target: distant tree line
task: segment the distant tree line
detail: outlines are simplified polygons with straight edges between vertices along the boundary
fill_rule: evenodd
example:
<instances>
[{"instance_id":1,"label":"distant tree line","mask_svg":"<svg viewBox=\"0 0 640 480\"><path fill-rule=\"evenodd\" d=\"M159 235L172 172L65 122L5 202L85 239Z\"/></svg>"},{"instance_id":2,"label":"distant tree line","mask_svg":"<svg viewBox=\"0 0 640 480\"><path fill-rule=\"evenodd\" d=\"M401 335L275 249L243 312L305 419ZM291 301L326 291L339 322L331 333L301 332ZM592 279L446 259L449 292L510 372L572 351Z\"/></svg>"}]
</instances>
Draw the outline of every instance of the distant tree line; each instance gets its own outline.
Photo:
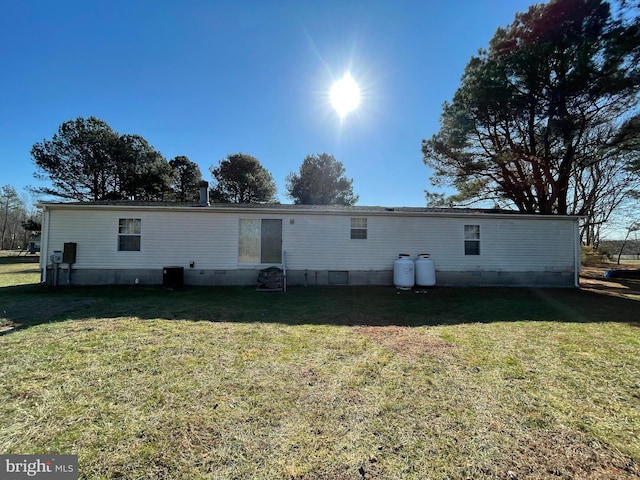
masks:
<instances>
[{"instance_id":1,"label":"distant tree line","mask_svg":"<svg viewBox=\"0 0 640 480\"><path fill-rule=\"evenodd\" d=\"M0 186L0 250L5 250L24 249L29 241L32 233L41 231L39 214L35 209L29 210L28 201L20 197L14 186L9 185Z\"/></svg>"},{"instance_id":2,"label":"distant tree line","mask_svg":"<svg viewBox=\"0 0 640 480\"><path fill-rule=\"evenodd\" d=\"M640 260L640 240L634 237L632 238L627 238L619 240L602 240L597 251L611 260L614 260L620 263L621 259L632 260Z\"/></svg>"},{"instance_id":3,"label":"distant tree line","mask_svg":"<svg viewBox=\"0 0 640 480\"><path fill-rule=\"evenodd\" d=\"M196 202L199 198L199 183L203 180L199 166L183 155L168 161L140 135L119 134L105 122L94 117L80 118L63 122L52 139L34 144L31 154L37 169L35 177L49 182L50 186L34 189L37 194L78 202L132 200L139 201ZM255 157L244 153L235 153L229 155L216 166L209 167L213 182L209 197L213 202L246 204L265 203L277 203L277 188L272 175ZM287 196L297 204L325 204L354 205L359 197L353 193L352 180L347 178L344 166L331 155L323 153L318 155L310 155L305 158L298 173L292 172L287 178Z\"/></svg>"}]
</instances>

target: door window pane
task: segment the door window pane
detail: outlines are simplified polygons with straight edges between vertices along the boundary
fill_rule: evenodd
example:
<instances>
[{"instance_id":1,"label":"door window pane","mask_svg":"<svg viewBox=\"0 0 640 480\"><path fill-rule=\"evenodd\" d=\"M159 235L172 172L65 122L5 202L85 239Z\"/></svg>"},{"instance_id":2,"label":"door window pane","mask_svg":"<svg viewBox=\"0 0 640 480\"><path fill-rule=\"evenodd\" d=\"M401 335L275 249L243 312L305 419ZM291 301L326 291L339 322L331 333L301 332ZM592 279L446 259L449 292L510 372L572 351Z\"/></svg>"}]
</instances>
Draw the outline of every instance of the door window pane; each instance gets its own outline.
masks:
<instances>
[{"instance_id":1,"label":"door window pane","mask_svg":"<svg viewBox=\"0 0 640 480\"><path fill-rule=\"evenodd\" d=\"M239 263L259 263L260 257L260 219L240 219L239 244Z\"/></svg>"},{"instance_id":2,"label":"door window pane","mask_svg":"<svg viewBox=\"0 0 640 480\"><path fill-rule=\"evenodd\" d=\"M261 229L261 263L281 263L282 259L282 219L263 219Z\"/></svg>"}]
</instances>

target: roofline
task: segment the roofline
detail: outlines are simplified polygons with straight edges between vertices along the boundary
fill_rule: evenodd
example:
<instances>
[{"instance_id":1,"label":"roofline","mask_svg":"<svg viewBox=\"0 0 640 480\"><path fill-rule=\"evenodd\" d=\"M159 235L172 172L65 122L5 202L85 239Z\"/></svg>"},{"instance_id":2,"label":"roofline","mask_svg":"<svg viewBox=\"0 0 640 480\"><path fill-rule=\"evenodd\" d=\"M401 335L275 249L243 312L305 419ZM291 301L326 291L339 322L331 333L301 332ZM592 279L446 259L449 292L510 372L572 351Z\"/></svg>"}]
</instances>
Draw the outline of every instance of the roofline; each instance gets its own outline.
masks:
<instances>
[{"instance_id":1,"label":"roofline","mask_svg":"<svg viewBox=\"0 0 640 480\"><path fill-rule=\"evenodd\" d=\"M542 220L549 219L577 221L586 217L577 215L547 215L523 213L517 211L488 209L424 208L418 207L338 206L330 206L281 204L239 205L230 204L205 206L187 205L165 205L78 203L57 203L41 202L35 206L47 210L84 210L133 211L178 211L232 213L261 213L290 215L295 214L351 216L358 215L379 216L434 217L515 218L524 218Z\"/></svg>"}]
</instances>

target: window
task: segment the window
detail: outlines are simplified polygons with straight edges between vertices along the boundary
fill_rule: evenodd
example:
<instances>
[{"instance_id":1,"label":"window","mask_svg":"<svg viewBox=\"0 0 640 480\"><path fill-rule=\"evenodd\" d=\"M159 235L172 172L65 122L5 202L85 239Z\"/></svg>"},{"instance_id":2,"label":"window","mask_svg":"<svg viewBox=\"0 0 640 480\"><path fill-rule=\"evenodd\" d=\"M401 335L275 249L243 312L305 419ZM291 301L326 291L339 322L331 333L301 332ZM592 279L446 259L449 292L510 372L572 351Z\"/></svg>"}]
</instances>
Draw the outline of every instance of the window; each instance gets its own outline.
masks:
<instances>
[{"instance_id":1,"label":"window","mask_svg":"<svg viewBox=\"0 0 640 480\"><path fill-rule=\"evenodd\" d=\"M352 217L351 220L351 224L350 239L367 239L367 217Z\"/></svg>"},{"instance_id":2,"label":"window","mask_svg":"<svg viewBox=\"0 0 640 480\"><path fill-rule=\"evenodd\" d=\"M140 251L141 227L141 219L127 218L119 219L118 240L118 251Z\"/></svg>"},{"instance_id":3,"label":"window","mask_svg":"<svg viewBox=\"0 0 640 480\"><path fill-rule=\"evenodd\" d=\"M480 255L480 225L464 225L464 241L465 255Z\"/></svg>"},{"instance_id":4,"label":"window","mask_svg":"<svg viewBox=\"0 0 640 480\"><path fill-rule=\"evenodd\" d=\"M239 263L282 263L282 219L240 219L239 242Z\"/></svg>"}]
</instances>

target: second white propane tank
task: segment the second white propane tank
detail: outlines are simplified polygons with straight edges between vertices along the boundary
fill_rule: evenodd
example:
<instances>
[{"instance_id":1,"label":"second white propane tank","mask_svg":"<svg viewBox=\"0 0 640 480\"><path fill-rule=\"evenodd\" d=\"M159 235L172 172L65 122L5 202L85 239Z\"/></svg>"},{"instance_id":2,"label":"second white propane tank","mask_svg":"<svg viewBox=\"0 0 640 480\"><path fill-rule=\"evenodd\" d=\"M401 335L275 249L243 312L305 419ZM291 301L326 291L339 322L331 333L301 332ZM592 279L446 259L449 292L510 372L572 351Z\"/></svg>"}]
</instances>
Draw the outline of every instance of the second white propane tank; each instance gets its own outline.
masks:
<instances>
[{"instance_id":1,"label":"second white propane tank","mask_svg":"<svg viewBox=\"0 0 640 480\"><path fill-rule=\"evenodd\" d=\"M415 262L415 283L419 286L433 286L436 284L435 269L435 265L429 254L420 254Z\"/></svg>"}]
</instances>

